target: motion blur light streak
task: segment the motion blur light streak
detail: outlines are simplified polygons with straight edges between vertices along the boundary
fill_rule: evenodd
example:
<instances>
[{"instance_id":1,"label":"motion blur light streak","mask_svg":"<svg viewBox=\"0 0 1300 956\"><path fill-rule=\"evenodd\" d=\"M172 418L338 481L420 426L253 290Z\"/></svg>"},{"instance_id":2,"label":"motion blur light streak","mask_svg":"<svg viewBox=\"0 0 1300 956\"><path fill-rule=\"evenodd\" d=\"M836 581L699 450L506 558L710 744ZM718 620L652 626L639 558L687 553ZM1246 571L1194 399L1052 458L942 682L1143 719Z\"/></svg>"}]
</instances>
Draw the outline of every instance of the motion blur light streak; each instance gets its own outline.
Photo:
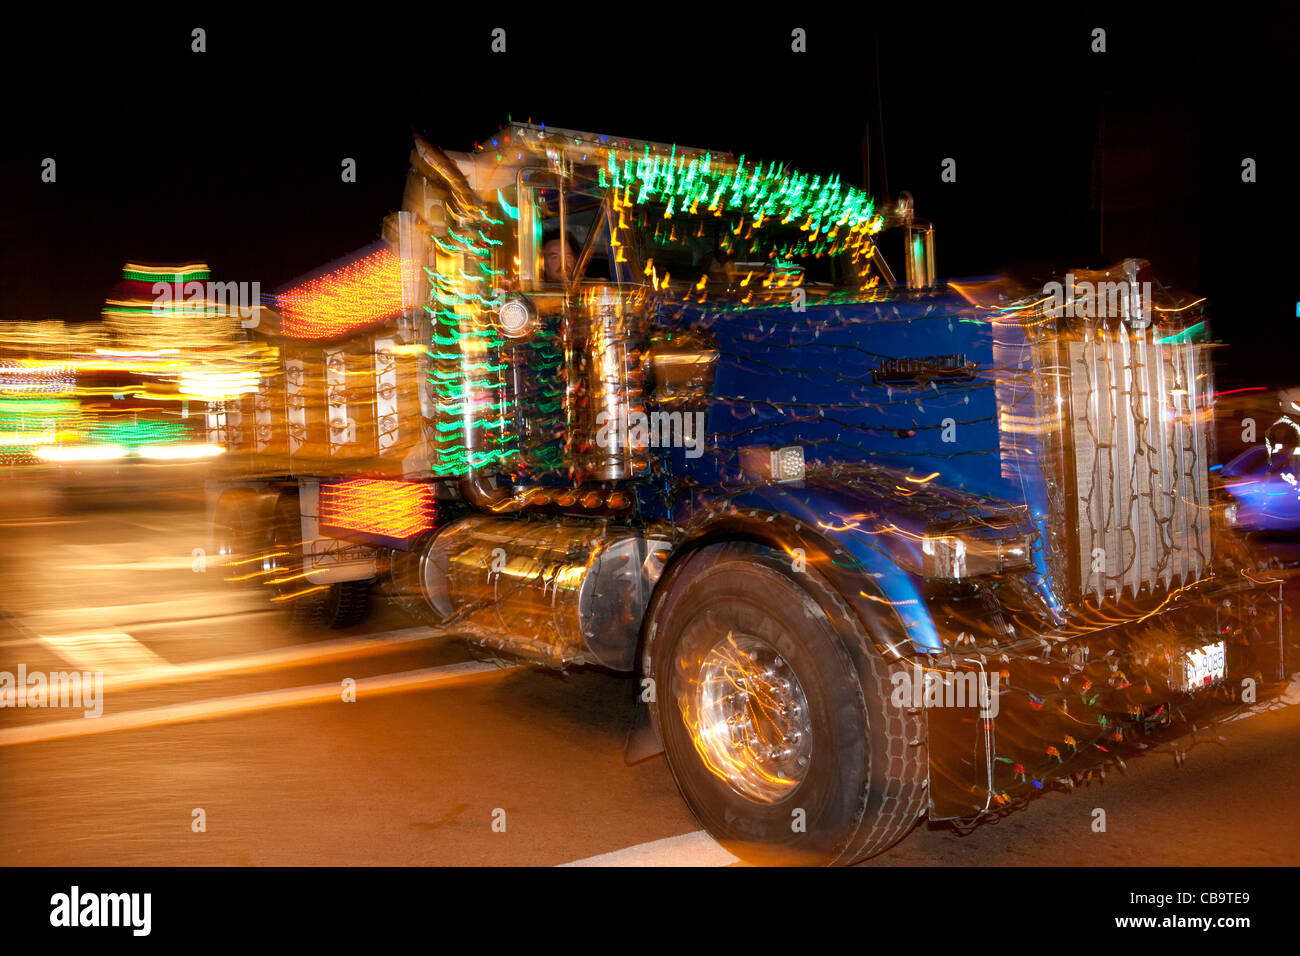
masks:
<instances>
[{"instance_id":1,"label":"motion blur light streak","mask_svg":"<svg viewBox=\"0 0 1300 956\"><path fill-rule=\"evenodd\" d=\"M213 401L255 393L258 389L261 378L256 370L228 371L196 369L183 373L177 390L181 396Z\"/></svg>"},{"instance_id":2,"label":"motion blur light streak","mask_svg":"<svg viewBox=\"0 0 1300 956\"><path fill-rule=\"evenodd\" d=\"M0 394L7 395L37 394L47 396L71 394L75 389L75 367L70 362L47 362L35 360L0 360Z\"/></svg>"},{"instance_id":3,"label":"motion blur light streak","mask_svg":"<svg viewBox=\"0 0 1300 956\"><path fill-rule=\"evenodd\" d=\"M386 249L380 249L317 278L312 279L278 294L276 299L282 320L281 333L292 338L319 339L338 337L388 318L403 309L404 276L402 260Z\"/></svg>"},{"instance_id":4,"label":"motion blur light streak","mask_svg":"<svg viewBox=\"0 0 1300 956\"><path fill-rule=\"evenodd\" d=\"M322 524L338 529L368 533L393 538L408 538L432 527L433 494L430 486L422 483L361 479L323 484L320 491L320 519Z\"/></svg>"},{"instance_id":5,"label":"motion blur light streak","mask_svg":"<svg viewBox=\"0 0 1300 956\"><path fill-rule=\"evenodd\" d=\"M202 443L192 444L162 445L146 445L138 447L137 452L141 457L160 460L171 460L205 458L215 457L226 453L226 449L222 446Z\"/></svg>"},{"instance_id":6,"label":"motion blur light streak","mask_svg":"<svg viewBox=\"0 0 1300 956\"><path fill-rule=\"evenodd\" d=\"M65 446L42 446L35 449L35 455L42 460L58 462L93 461L106 460L125 457L128 452L124 446L116 445L69 445Z\"/></svg>"}]
</instances>

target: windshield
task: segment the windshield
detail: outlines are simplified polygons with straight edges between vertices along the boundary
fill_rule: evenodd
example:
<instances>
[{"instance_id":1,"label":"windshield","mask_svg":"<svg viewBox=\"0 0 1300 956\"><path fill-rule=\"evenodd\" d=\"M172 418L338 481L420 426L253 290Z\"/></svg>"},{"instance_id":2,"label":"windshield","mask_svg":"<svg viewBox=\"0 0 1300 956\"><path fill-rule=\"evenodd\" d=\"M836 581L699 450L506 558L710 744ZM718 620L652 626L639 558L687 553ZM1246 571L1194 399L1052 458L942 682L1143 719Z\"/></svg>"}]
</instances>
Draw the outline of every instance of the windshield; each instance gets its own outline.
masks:
<instances>
[{"instance_id":1,"label":"windshield","mask_svg":"<svg viewBox=\"0 0 1300 956\"><path fill-rule=\"evenodd\" d=\"M716 291L745 288L770 279L770 285L831 287L860 284L841 237L824 234L814 237L794 223L764 222L759 228L745 215L673 214L663 205L644 204L624 214L635 216L647 276L660 285L666 281L672 286L693 286Z\"/></svg>"}]
</instances>

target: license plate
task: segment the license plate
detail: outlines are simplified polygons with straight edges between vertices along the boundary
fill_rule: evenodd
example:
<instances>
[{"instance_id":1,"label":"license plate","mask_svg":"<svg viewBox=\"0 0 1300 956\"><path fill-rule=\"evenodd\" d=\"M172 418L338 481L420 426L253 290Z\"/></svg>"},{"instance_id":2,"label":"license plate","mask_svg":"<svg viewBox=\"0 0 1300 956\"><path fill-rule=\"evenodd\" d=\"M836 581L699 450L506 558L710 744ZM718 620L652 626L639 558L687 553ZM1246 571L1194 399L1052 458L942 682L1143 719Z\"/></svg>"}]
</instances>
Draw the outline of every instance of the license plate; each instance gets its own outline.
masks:
<instances>
[{"instance_id":1,"label":"license plate","mask_svg":"<svg viewBox=\"0 0 1300 956\"><path fill-rule=\"evenodd\" d=\"M1207 687L1224 679L1226 668L1226 642L1217 642L1186 653L1182 662L1181 684L1184 691L1192 691Z\"/></svg>"}]
</instances>

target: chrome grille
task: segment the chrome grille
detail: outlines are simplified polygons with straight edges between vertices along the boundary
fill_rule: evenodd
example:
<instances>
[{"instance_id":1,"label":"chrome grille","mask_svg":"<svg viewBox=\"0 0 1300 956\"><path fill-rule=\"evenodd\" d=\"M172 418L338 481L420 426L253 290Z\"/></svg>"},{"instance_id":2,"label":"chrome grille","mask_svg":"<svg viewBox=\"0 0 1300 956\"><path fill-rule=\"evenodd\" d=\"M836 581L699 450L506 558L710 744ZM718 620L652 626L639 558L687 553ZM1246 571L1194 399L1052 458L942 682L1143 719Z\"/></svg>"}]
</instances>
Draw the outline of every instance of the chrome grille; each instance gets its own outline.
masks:
<instances>
[{"instance_id":1,"label":"chrome grille","mask_svg":"<svg viewBox=\"0 0 1300 956\"><path fill-rule=\"evenodd\" d=\"M1135 597L1187 584L1205 574L1211 555L1207 437L1209 416L1207 360L1200 346L1187 342L1161 339L1152 326L1138 331L1123 324L1089 323L1067 343L1070 401L1066 455L1073 467L1073 502L1077 517L1076 593L1100 603L1107 597Z\"/></svg>"}]
</instances>

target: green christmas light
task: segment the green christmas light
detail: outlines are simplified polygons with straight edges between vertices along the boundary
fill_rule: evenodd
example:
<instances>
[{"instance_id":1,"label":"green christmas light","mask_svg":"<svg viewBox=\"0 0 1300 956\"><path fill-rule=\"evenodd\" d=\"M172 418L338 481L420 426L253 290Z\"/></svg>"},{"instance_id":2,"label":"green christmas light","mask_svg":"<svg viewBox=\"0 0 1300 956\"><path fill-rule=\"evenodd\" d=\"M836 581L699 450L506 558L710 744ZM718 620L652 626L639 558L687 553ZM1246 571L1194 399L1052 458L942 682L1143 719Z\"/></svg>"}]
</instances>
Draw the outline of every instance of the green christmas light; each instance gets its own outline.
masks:
<instances>
[{"instance_id":1,"label":"green christmas light","mask_svg":"<svg viewBox=\"0 0 1300 956\"><path fill-rule=\"evenodd\" d=\"M87 437L93 442L131 447L146 445L170 444L185 441L190 437L190 430L188 426L179 422L141 420L130 422L106 422L92 428Z\"/></svg>"},{"instance_id":2,"label":"green christmas light","mask_svg":"<svg viewBox=\"0 0 1300 956\"><path fill-rule=\"evenodd\" d=\"M187 272L173 273L145 272L124 269L122 275L124 279L151 283L158 282L174 283L178 282L203 281L210 279L210 270L195 270Z\"/></svg>"},{"instance_id":3,"label":"green christmas light","mask_svg":"<svg viewBox=\"0 0 1300 956\"><path fill-rule=\"evenodd\" d=\"M608 170L613 187L623 189L634 187L636 204L655 203L667 206L669 217L677 210L703 205L712 211L740 212L760 220L776 219L786 224L798 220L816 234L838 227L865 228L868 233L878 232L882 225L873 201L862 191L842 184L838 176L813 176L772 163L747 170L744 155L734 169L714 167L710 154L689 160L676 155L675 147L670 157L652 155L648 146L634 164L630 158L620 165L613 149L609 153ZM602 185L608 181L601 170Z\"/></svg>"}]
</instances>

